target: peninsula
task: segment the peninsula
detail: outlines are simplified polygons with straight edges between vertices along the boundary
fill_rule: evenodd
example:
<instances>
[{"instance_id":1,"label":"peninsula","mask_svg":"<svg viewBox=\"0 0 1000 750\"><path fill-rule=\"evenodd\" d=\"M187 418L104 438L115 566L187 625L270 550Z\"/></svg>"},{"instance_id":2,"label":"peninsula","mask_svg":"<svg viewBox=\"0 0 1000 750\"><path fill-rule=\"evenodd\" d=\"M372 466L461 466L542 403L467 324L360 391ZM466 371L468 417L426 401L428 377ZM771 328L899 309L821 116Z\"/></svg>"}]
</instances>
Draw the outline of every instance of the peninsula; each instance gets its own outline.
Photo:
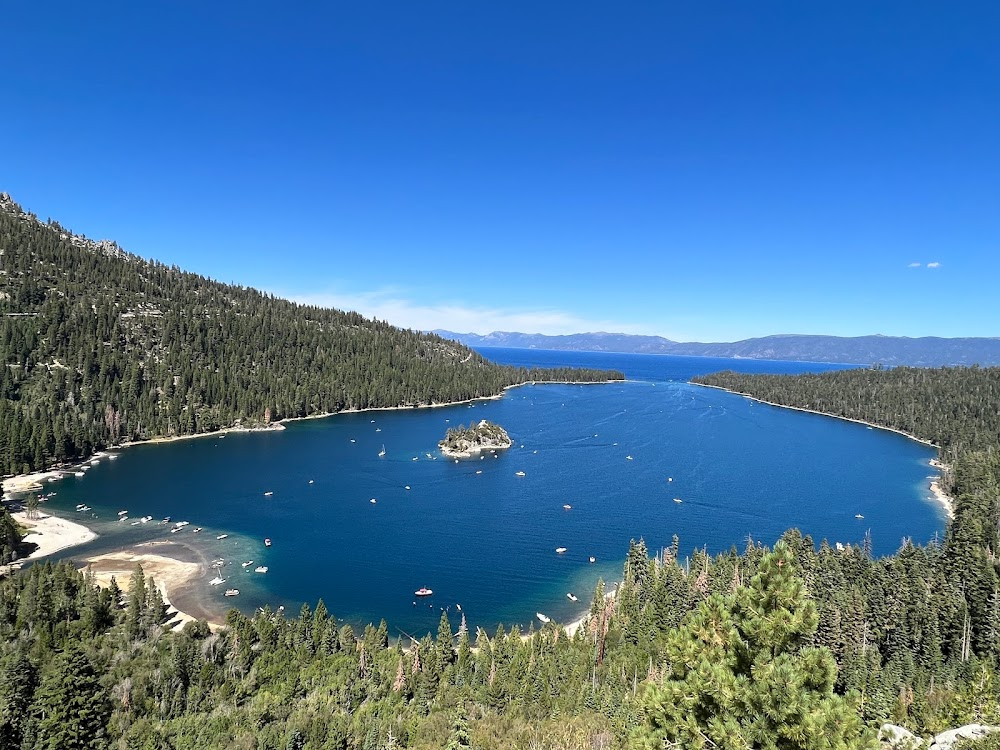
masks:
<instances>
[{"instance_id":1,"label":"peninsula","mask_svg":"<svg viewBox=\"0 0 1000 750\"><path fill-rule=\"evenodd\" d=\"M479 453L504 449L511 447L512 441L507 432L500 426L483 419L476 426L449 428L444 439L439 442L439 446L443 454L452 458L467 458Z\"/></svg>"}]
</instances>

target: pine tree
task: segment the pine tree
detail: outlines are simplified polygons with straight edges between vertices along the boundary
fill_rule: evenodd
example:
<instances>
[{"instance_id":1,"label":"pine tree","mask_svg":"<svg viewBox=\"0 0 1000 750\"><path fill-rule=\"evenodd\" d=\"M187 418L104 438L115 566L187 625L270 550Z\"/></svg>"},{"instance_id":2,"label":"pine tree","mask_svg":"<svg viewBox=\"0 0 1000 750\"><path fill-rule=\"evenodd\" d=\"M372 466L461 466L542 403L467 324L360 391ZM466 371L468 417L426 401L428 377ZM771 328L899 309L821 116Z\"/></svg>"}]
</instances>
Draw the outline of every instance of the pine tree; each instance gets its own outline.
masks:
<instances>
[{"instance_id":1,"label":"pine tree","mask_svg":"<svg viewBox=\"0 0 1000 750\"><path fill-rule=\"evenodd\" d=\"M32 710L37 719L37 737L35 747L39 750L97 750L107 747L105 731L110 712L95 670L87 655L72 643L54 662L43 677Z\"/></svg>"},{"instance_id":2,"label":"pine tree","mask_svg":"<svg viewBox=\"0 0 1000 750\"><path fill-rule=\"evenodd\" d=\"M467 720L464 712L460 711L454 717L450 738L445 750L464 750L472 747L469 732Z\"/></svg>"},{"instance_id":3,"label":"pine tree","mask_svg":"<svg viewBox=\"0 0 1000 750\"><path fill-rule=\"evenodd\" d=\"M782 541L764 558L749 586L741 587L729 598L714 593L683 620L682 627L670 636L667 647L669 670L662 681L648 684L640 701L645 723L634 735L639 747L660 748L665 743L694 748L868 748L873 741L856 714L852 701L833 694L836 669L828 650L806 645L815 631L818 618L815 604L808 598L802 581L794 574L792 553Z\"/></svg>"},{"instance_id":4,"label":"pine tree","mask_svg":"<svg viewBox=\"0 0 1000 750\"><path fill-rule=\"evenodd\" d=\"M37 685L37 672L25 654L21 652L15 652L0 662L0 748L15 748L20 746L25 723L28 717L28 708L32 701Z\"/></svg>"}]
</instances>

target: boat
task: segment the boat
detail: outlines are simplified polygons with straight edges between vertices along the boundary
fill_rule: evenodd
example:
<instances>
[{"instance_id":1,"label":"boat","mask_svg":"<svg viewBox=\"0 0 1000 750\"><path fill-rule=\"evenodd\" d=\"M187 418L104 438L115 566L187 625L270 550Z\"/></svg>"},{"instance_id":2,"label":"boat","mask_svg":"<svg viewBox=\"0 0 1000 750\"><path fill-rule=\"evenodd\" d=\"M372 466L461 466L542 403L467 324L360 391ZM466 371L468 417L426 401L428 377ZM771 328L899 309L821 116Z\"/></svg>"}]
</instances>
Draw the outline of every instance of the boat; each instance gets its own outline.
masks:
<instances>
[{"instance_id":1,"label":"boat","mask_svg":"<svg viewBox=\"0 0 1000 750\"><path fill-rule=\"evenodd\" d=\"M217 540L222 540L228 537L228 534L221 534L217 536Z\"/></svg>"},{"instance_id":2,"label":"boat","mask_svg":"<svg viewBox=\"0 0 1000 750\"><path fill-rule=\"evenodd\" d=\"M350 439L351 444L352 443L356 443L356 440L354 439Z\"/></svg>"},{"instance_id":3,"label":"boat","mask_svg":"<svg viewBox=\"0 0 1000 750\"><path fill-rule=\"evenodd\" d=\"M314 482L314 480L310 479L308 482L308 484L313 484Z\"/></svg>"},{"instance_id":4,"label":"boat","mask_svg":"<svg viewBox=\"0 0 1000 750\"><path fill-rule=\"evenodd\" d=\"M522 477L526 476L525 472L523 471L517 471L515 475L519 477Z\"/></svg>"},{"instance_id":5,"label":"boat","mask_svg":"<svg viewBox=\"0 0 1000 750\"><path fill-rule=\"evenodd\" d=\"M270 547L272 543L270 538L265 538L264 541L264 543L266 547Z\"/></svg>"},{"instance_id":6,"label":"boat","mask_svg":"<svg viewBox=\"0 0 1000 750\"><path fill-rule=\"evenodd\" d=\"M572 593L567 593L566 595L568 599L575 602L578 601L578 597L576 596Z\"/></svg>"},{"instance_id":7,"label":"boat","mask_svg":"<svg viewBox=\"0 0 1000 750\"><path fill-rule=\"evenodd\" d=\"M119 522L123 522L129 520L129 517L127 516L120 516L118 519Z\"/></svg>"},{"instance_id":8,"label":"boat","mask_svg":"<svg viewBox=\"0 0 1000 750\"><path fill-rule=\"evenodd\" d=\"M431 596L433 593L432 589L426 587L422 587L413 593L419 597Z\"/></svg>"},{"instance_id":9,"label":"boat","mask_svg":"<svg viewBox=\"0 0 1000 750\"><path fill-rule=\"evenodd\" d=\"M408 485L407 485L403 488L406 490L410 490L412 488Z\"/></svg>"},{"instance_id":10,"label":"boat","mask_svg":"<svg viewBox=\"0 0 1000 750\"><path fill-rule=\"evenodd\" d=\"M139 520L138 520L131 522L130 526L135 526L140 524L142 522Z\"/></svg>"},{"instance_id":11,"label":"boat","mask_svg":"<svg viewBox=\"0 0 1000 750\"><path fill-rule=\"evenodd\" d=\"M126 510L120 510L118 513L119 516L123 516L128 514L128 511Z\"/></svg>"},{"instance_id":12,"label":"boat","mask_svg":"<svg viewBox=\"0 0 1000 750\"><path fill-rule=\"evenodd\" d=\"M273 491L268 491L264 493L263 493L265 497L269 497L273 495Z\"/></svg>"},{"instance_id":13,"label":"boat","mask_svg":"<svg viewBox=\"0 0 1000 750\"><path fill-rule=\"evenodd\" d=\"M594 556L590 556L589 558L589 562L592 564L596 562L596 557Z\"/></svg>"},{"instance_id":14,"label":"boat","mask_svg":"<svg viewBox=\"0 0 1000 750\"><path fill-rule=\"evenodd\" d=\"M377 500L375 498L371 498L370 501L371 504L376 504L377 502Z\"/></svg>"},{"instance_id":15,"label":"boat","mask_svg":"<svg viewBox=\"0 0 1000 750\"><path fill-rule=\"evenodd\" d=\"M269 567L265 566L258 566L255 570L256 573L267 573Z\"/></svg>"},{"instance_id":16,"label":"boat","mask_svg":"<svg viewBox=\"0 0 1000 750\"><path fill-rule=\"evenodd\" d=\"M376 432L381 432L381 428L376 428Z\"/></svg>"},{"instance_id":17,"label":"boat","mask_svg":"<svg viewBox=\"0 0 1000 750\"><path fill-rule=\"evenodd\" d=\"M667 480L668 482L672 482L673 480L673 478L672 477L668 477Z\"/></svg>"},{"instance_id":18,"label":"boat","mask_svg":"<svg viewBox=\"0 0 1000 750\"><path fill-rule=\"evenodd\" d=\"M83 509L84 508L84 504L77 504L76 506L76 510L79 511Z\"/></svg>"},{"instance_id":19,"label":"boat","mask_svg":"<svg viewBox=\"0 0 1000 750\"><path fill-rule=\"evenodd\" d=\"M543 623L547 623L551 622L551 618L539 612L536 612L536 617Z\"/></svg>"},{"instance_id":20,"label":"boat","mask_svg":"<svg viewBox=\"0 0 1000 750\"><path fill-rule=\"evenodd\" d=\"M83 512L90 511L92 507L85 505L80 509Z\"/></svg>"},{"instance_id":21,"label":"boat","mask_svg":"<svg viewBox=\"0 0 1000 750\"><path fill-rule=\"evenodd\" d=\"M682 503L682 500L679 498L673 498L673 501L676 503Z\"/></svg>"},{"instance_id":22,"label":"boat","mask_svg":"<svg viewBox=\"0 0 1000 750\"><path fill-rule=\"evenodd\" d=\"M209 585L219 585L225 582L225 579L221 578L221 576L217 575L209 581Z\"/></svg>"},{"instance_id":23,"label":"boat","mask_svg":"<svg viewBox=\"0 0 1000 750\"><path fill-rule=\"evenodd\" d=\"M857 519L864 519L864 517L863 515L859 513L860 514L856 514L855 517Z\"/></svg>"},{"instance_id":24,"label":"boat","mask_svg":"<svg viewBox=\"0 0 1000 750\"><path fill-rule=\"evenodd\" d=\"M561 554L565 553L568 549L564 547L559 547L555 549L556 553Z\"/></svg>"},{"instance_id":25,"label":"boat","mask_svg":"<svg viewBox=\"0 0 1000 750\"><path fill-rule=\"evenodd\" d=\"M625 459L630 461L634 459L633 458L631 455L627 455Z\"/></svg>"},{"instance_id":26,"label":"boat","mask_svg":"<svg viewBox=\"0 0 1000 750\"><path fill-rule=\"evenodd\" d=\"M383 457L386 455L386 451L383 443L382 449L378 454L379 457Z\"/></svg>"},{"instance_id":27,"label":"boat","mask_svg":"<svg viewBox=\"0 0 1000 750\"><path fill-rule=\"evenodd\" d=\"M244 568L246 568L253 564L252 560L244 562L240 565Z\"/></svg>"},{"instance_id":28,"label":"boat","mask_svg":"<svg viewBox=\"0 0 1000 750\"><path fill-rule=\"evenodd\" d=\"M569 504L565 504L562 506L564 510L568 510L572 509L572 506Z\"/></svg>"},{"instance_id":29,"label":"boat","mask_svg":"<svg viewBox=\"0 0 1000 750\"><path fill-rule=\"evenodd\" d=\"M192 533L197 533L201 531L202 529L202 527L194 527L196 528L192 529Z\"/></svg>"},{"instance_id":30,"label":"boat","mask_svg":"<svg viewBox=\"0 0 1000 750\"><path fill-rule=\"evenodd\" d=\"M174 524L176 528L182 528L188 525L189 525L190 522L186 521L181 521Z\"/></svg>"},{"instance_id":31,"label":"boat","mask_svg":"<svg viewBox=\"0 0 1000 750\"><path fill-rule=\"evenodd\" d=\"M118 454L110 454L108 457L109 460L115 460L118 458Z\"/></svg>"},{"instance_id":32,"label":"boat","mask_svg":"<svg viewBox=\"0 0 1000 750\"><path fill-rule=\"evenodd\" d=\"M478 470L474 473L478 474L482 474L482 470Z\"/></svg>"},{"instance_id":33,"label":"boat","mask_svg":"<svg viewBox=\"0 0 1000 750\"><path fill-rule=\"evenodd\" d=\"M238 589L228 589L224 592L226 597L232 597L240 595L238 594L240 593Z\"/></svg>"}]
</instances>

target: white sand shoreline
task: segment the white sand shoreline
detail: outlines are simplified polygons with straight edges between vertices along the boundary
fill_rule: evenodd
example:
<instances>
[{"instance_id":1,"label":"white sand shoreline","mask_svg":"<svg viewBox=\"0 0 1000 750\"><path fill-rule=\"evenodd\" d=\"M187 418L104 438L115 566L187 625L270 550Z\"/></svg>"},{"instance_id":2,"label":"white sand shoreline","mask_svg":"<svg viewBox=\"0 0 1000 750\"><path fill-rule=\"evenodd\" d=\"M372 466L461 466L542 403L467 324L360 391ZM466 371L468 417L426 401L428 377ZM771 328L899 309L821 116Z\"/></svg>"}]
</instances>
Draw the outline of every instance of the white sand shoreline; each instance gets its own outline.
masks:
<instances>
[{"instance_id":1,"label":"white sand shoreline","mask_svg":"<svg viewBox=\"0 0 1000 750\"><path fill-rule=\"evenodd\" d=\"M63 550L89 542L97 538L97 534L84 525L53 515L37 511L36 518L29 518L26 510L11 514L17 522L30 530L24 537L23 542L36 544L38 548L25 559L32 560L44 557Z\"/></svg>"},{"instance_id":2,"label":"white sand shoreline","mask_svg":"<svg viewBox=\"0 0 1000 750\"><path fill-rule=\"evenodd\" d=\"M751 401L771 406L813 414L859 424L870 428L892 432L922 444L935 448L940 456L940 447L931 441L918 437L900 429L877 424L858 419L807 408L787 405L768 401L737 391L714 385L690 382L691 385L719 390L728 393L741 396ZM942 506L949 520L954 518L954 499L945 493L940 484L941 475L931 477L929 488L934 500ZM938 458L930 460L930 466L944 472L950 471L950 467L942 462Z\"/></svg>"},{"instance_id":3,"label":"white sand shoreline","mask_svg":"<svg viewBox=\"0 0 1000 750\"><path fill-rule=\"evenodd\" d=\"M140 563L147 581L152 577L168 608L167 627L173 630L180 630L189 622L194 622L197 618L178 609L170 602L169 591L190 583L204 574L203 566L199 563L182 561L172 557L147 552L119 551L95 556L87 559L86 564L81 567L81 571L91 570L98 585L105 587L110 585L112 578L123 592L127 592L135 565ZM217 630L224 626L219 622L209 621L209 625L212 630Z\"/></svg>"}]
</instances>

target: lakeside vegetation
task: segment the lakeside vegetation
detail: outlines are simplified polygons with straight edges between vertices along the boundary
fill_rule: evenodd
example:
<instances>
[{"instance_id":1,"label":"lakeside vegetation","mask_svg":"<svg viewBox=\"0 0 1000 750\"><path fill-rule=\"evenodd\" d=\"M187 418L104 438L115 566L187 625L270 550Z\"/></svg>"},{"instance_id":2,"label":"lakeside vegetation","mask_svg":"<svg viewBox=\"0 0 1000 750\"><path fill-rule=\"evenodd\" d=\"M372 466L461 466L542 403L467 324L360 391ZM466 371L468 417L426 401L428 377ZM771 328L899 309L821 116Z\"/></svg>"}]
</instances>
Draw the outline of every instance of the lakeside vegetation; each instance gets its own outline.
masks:
<instances>
[{"instance_id":1,"label":"lakeside vegetation","mask_svg":"<svg viewBox=\"0 0 1000 750\"><path fill-rule=\"evenodd\" d=\"M533 369L496 365L462 345L432 335L402 329L352 313L293 303L247 287L224 284L127 253L111 242L96 243L73 235L55 223L43 224L4 196L0 202L0 475L26 473L86 457L97 449L127 441L210 432L235 425L258 426L289 418L368 408L427 405L494 395L513 384L553 381L593 382L624 378L620 372L565 368Z\"/></svg>"},{"instance_id":2,"label":"lakeside vegetation","mask_svg":"<svg viewBox=\"0 0 1000 750\"><path fill-rule=\"evenodd\" d=\"M231 610L224 630L213 634L202 624L188 624L180 634L164 631L162 603L138 571L126 597L101 592L67 564L41 564L0 583L0 734L11 747L57 748L71 730L89 739L78 747L215 748L607 748L679 746L873 747L876 726L888 720L925 735L971 721L1000 721L996 674L1000 648L1000 603L994 554L999 467L989 432L993 414L971 419L964 408L996 373L938 370L901 381L902 373L830 373L826 376L714 376L706 382L733 384L770 401L805 394L807 404L839 404L835 392L854 393L865 382L868 397L897 405L900 416L953 403L935 426L944 446L954 446L951 480L958 512L943 541L926 546L905 543L897 554L876 561L864 545L838 548L789 530L772 552L751 540L743 550L681 559L678 539L666 550L650 551L641 541L631 544L616 595L609 598L599 584L586 622L570 637L551 623L524 635L504 628L473 633L443 613L437 634L391 645L386 622L356 632L320 603L289 619L267 610L252 617ZM886 426L894 426L892 410L884 409Z\"/></svg>"},{"instance_id":3,"label":"lakeside vegetation","mask_svg":"<svg viewBox=\"0 0 1000 750\"><path fill-rule=\"evenodd\" d=\"M97 587L93 578L64 563L43 562L0 580L0 748L284 749L499 748L871 747L877 725L888 720L926 734L973 720L1000 723L997 671L1000 654L1000 587L996 557L1000 541L1000 370L976 369L902 369L793 376L715 375L698 381L772 401L898 428L939 445L956 511L943 540L927 547L904 543L898 554L875 561L866 545L838 548L789 530L772 551L751 540L744 550L680 558L678 539L666 550L648 550L642 540L631 544L615 596L597 586L587 620L571 637L552 623L524 634L503 628L474 632L442 613L438 632L391 644L387 622L356 630L318 603L289 618L266 609L250 617L232 609L219 633L198 622L173 633L157 587L137 568L127 593ZM350 314L298 305L139 259L110 244L91 243L7 208L0 215L0 472L16 473L80 457L105 444L160 435L187 434L351 408L429 403L489 395L519 381L605 380L620 373L500 368L459 345ZM5 510L0 518L0 553L8 556L20 543L20 531Z\"/></svg>"}]
</instances>

